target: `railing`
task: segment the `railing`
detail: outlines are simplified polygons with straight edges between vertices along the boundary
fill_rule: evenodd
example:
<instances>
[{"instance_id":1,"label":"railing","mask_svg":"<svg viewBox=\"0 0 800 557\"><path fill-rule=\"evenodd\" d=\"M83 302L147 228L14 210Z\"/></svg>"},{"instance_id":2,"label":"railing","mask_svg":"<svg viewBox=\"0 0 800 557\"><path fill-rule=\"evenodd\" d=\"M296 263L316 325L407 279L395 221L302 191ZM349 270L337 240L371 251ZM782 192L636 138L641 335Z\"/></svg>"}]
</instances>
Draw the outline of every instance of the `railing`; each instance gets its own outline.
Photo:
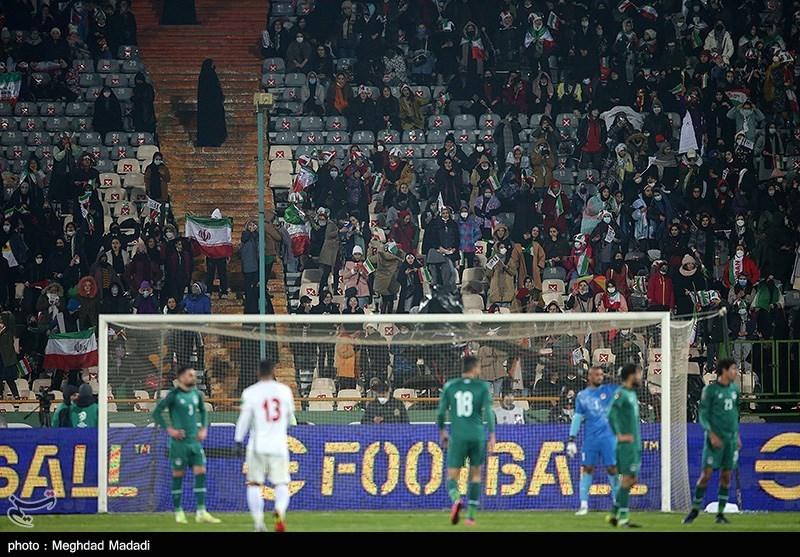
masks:
<instances>
[{"instance_id":1,"label":"railing","mask_svg":"<svg viewBox=\"0 0 800 557\"><path fill-rule=\"evenodd\" d=\"M776 340L734 340L729 343L729 354L739 363L741 387L745 400L755 401L764 404L751 404L749 408L759 414L773 413L778 409L786 411L796 407L800 399L800 340Z\"/></svg>"}]
</instances>

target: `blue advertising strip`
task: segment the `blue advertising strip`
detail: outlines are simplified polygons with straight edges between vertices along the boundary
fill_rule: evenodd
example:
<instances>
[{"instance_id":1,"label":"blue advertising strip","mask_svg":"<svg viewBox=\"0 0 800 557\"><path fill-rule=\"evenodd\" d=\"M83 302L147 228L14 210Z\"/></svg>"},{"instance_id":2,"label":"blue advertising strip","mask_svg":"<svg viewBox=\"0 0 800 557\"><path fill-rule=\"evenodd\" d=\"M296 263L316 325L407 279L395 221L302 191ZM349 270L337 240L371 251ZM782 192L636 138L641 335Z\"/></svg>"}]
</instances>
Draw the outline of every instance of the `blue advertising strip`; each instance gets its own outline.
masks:
<instances>
[{"instance_id":1,"label":"blue advertising strip","mask_svg":"<svg viewBox=\"0 0 800 557\"><path fill-rule=\"evenodd\" d=\"M292 510L379 509L439 509L447 507L445 452L439 447L437 429L431 425L339 426L297 426L290 431ZM0 512L51 513L92 513L96 511L96 430L5 429L0 437ZM496 453L488 456L481 504L486 509L570 509L578 506L579 459L568 459L564 449L569 427L563 425L498 425ZM743 448L740 455L739 485L744 510L800 511L800 426L796 424L743 424L742 433ZM123 512L171 510L169 465L167 459L168 443L165 432L152 428L114 428L109 433L109 510ZM233 426L213 426L204 445L208 460L208 508L214 511L246 511L242 460L233 454ZM660 479L658 426L646 424L643 428L643 453L642 474L630 505L641 510L660 508ZM688 438L690 480L694 482L699 472L704 432L692 423ZM605 471L597 470L591 500L592 508L605 508L610 505ZM186 509L194 509L189 473L184 496ZM709 502L715 498L715 482L708 489Z\"/></svg>"}]
</instances>

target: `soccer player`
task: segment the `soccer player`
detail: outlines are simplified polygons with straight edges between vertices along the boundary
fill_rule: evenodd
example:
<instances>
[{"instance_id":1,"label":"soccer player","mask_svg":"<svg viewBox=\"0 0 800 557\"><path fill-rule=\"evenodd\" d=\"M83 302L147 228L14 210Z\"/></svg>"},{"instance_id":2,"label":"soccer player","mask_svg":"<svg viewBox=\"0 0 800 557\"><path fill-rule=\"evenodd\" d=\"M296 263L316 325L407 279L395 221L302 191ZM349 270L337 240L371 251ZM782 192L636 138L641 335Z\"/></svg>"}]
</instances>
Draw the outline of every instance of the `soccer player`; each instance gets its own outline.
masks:
<instances>
[{"instance_id":1,"label":"soccer player","mask_svg":"<svg viewBox=\"0 0 800 557\"><path fill-rule=\"evenodd\" d=\"M622 366L621 371L621 386L616 390L608 414L608 420L612 431L616 437L616 461L618 470L621 475L621 481L615 497L610 523L615 526L636 527L629 519L629 503L630 491L637 479L638 472L640 468L642 447L641 442L638 400L636 390L641 383L642 375L641 367L631 362Z\"/></svg>"},{"instance_id":2,"label":"soccer player","mask_svg":"<svg viewBox=\"0 0 800 557\"><path fill-rule=\"evenodd\" d=\"M726 524L730 522L724 515L724 510L728 500L731 475L731 471L737 466L738 454L741 447L741 439L739 435L739 414L738 405L740 390L735 381L738 371L737 363L731 359L723 358L718 361L716 371L717 381L704 387L700 403L699 420L705 431L705 438L702 455L703 469L696 485L691 511L683 520L684 525L692 523L697 517L706 492L707 485L714 471L720 469L718 494L718 507L715 523Z\"/></svg>"},{"instance_id":3,"label":"soccer player","mask_svg":"<svg viewBox=\"0 0 800 557\"><path fill-rule=\"evenodd\" d=\"M480 363L476 357L466 356L463 360L462 377L450 380L444 386L440 399L437 415L437 422L442 446L447 449L447 465L448 471L447 488L452 502L451 521L454 525L458 523L462 506L462 499L458 487L458 479L460 471L465 465L465 461L469 459L468 509L465 524L474 526L476 513L480 498L481 484L481 471L486 455L486 450L492 452L495 444L495 418L492 409L492 394L488 383L480 380ZM449 436L445 426L445 418L449 411L451 424ZM484 416L488 424L489 438L486 447L486 432L483 422Z\"/></svg>"},{"instance_id":4,"label":"soccer player","mask_svg":"<svg viewBox=\"0 0 800 557\"><path fill-rule=\"evenodd\" d=\"M239 455L246 454L247 476L247 503L257 531L266 531L264 524L264 500L262 496L262 488L267 478L274 487L275 503L273 516L275 532L285 532L285 519L290 499L288 484L290 480L289 468L288 427L295 424L293 395L289 387L275 380L274 363L270 361L261 361L259 365L259 381L244 390L241 397L240 414L236 425L235 438ZM242 444L249 433L246 453Z\"/></svg>"},{"instance_id":5,"label":"soccer player","mask_svg":"<svg viewBox=\"0 0 800 557\"><path fill-rule=\"evenodd\" d=\"M575 413L572 419L566 453L572 458L577 454L577 446L575 440L582 422L586 423L583 445L581 450L580 507L575 515L582 516L588 514L588 498L595 466L601 465L606 467L613 502L619 483L615 452L616 448L616 440L608 421L607 413L618 385L603 384L604 370L599 366L591 366L588 374L589 386L578 393L575 403Z\"/></svg>"},{"instance_id":6,"label":"soccer player","mask_svg":"<svg viewBox=\"0 0 800 557\"><path fill-rule=\"evenodd\" d=\"M182 366L177 373L178 386L172 389L155 407L152 414L155 423L166 430L171 439L169 445L169 459L172 469L172 498L175 511L175 519L177 523L186 524L187 520L182 505L183 480L186 466L191 467L194 475L194 493L196 501L196 523L216 523L222 522L208 513L205 507L206 487L206 459L202 444L207 435L207 415L202 394L196 387L196 372L192 366ZM164 410L168 410L171 424L167 426L163 415Z\"/></svg>"}]
</instances>

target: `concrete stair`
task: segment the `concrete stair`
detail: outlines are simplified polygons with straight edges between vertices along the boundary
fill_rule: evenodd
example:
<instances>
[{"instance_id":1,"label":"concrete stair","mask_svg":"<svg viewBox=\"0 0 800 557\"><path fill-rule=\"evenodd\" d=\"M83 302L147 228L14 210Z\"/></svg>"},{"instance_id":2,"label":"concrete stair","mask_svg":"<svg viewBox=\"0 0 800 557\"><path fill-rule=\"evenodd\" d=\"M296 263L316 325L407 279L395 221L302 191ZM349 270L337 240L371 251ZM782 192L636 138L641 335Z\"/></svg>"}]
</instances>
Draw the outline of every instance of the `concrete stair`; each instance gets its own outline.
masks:
<instances>
[{"instance_id":1,"label":"concrete stair","mask_svg":"<svg viewBox=\"0 0 800 557\"><path fill-rule=\"evenodd\" d=\"M137 0L133 9L137 19L139 46L142 58L156 91L156 110L160 146L172 173L170 192L174 214L182 226L186 212L207 217L216 208L234 219L233 238L235 251L245 222L257 216L258 200L257 177L257 139L256 118L252 103L253 93L259 91L260 67L259 37L267 19L269 0L196 0L199 26L160 26L159 21L163 0ZM213 58L224 93L228 138L219 148L195 147L197 81L201 64L207 58ZM269 285L276 313L288 313L281 262L276 262ZM242 301L233 296L223 301L214 296L212 303L215 314L242 314ZM229 280L234 291L242 288L239 260L234 255L229 266ZM284 379L291 384L295 383L290 354ZM220 346L207 349L217 357L225 357L228 347ZM268 208L274 207L271 192L267 188L265 201ZM196 270L199 276L204 272L204 262L199 262ZM225 386L217 395L235 395ZM225 378L224 385L229 385L229 378Z\"/></svg>"}]
</instances>

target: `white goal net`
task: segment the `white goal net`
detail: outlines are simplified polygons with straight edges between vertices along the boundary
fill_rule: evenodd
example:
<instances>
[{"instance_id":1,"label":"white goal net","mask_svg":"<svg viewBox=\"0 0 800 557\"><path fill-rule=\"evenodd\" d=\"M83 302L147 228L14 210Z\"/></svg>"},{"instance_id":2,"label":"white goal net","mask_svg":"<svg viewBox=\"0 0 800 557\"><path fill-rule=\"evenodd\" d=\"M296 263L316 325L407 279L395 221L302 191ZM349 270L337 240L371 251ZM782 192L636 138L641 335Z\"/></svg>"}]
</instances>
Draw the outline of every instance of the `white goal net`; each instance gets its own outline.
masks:
<instances>
[{"instance_id":1,"label":"white goal net","mask_svg":"<svg viewBox=\"0 0 800 557\"><path fill-rule=\"evenodd\" d=\"M643 446L641 475L630 500L632 509L678 511L690 507L687 462L687 370L690 324L672 321L667 313L521 314L216 316L101 316L98 334L100 355L99 512L171 511L168 437L153 421L152 408L172 388L176 370L186 364L196 368L210 430L204 446L207 463L207 506L210 511L246 511L242 458L236 456L233 437L240 392L255 381L261 354L277 362L278 378L294 388L298 423L290 431L292 510L439 509L450 506L445 484L445 453L439 445L435 420L437 401L443 382L460 374L462 358L469 353L480 358L482 379L490 382L496 398L497 446L487 457L480 504L485 510L574 509L578 505L579 459L569 459L565 450L577 392L584 387L589 366L604 366L607 382L616 382L619 366L630 362L642 365L645 379L639 391ZM611 502L605 473L598 470L590 495L592 509L608 508ZM184 509L193 509L191 480L184 482ZM376 392L389 391L390 403L377 401Z\"/></svg>"}]
</instances>

